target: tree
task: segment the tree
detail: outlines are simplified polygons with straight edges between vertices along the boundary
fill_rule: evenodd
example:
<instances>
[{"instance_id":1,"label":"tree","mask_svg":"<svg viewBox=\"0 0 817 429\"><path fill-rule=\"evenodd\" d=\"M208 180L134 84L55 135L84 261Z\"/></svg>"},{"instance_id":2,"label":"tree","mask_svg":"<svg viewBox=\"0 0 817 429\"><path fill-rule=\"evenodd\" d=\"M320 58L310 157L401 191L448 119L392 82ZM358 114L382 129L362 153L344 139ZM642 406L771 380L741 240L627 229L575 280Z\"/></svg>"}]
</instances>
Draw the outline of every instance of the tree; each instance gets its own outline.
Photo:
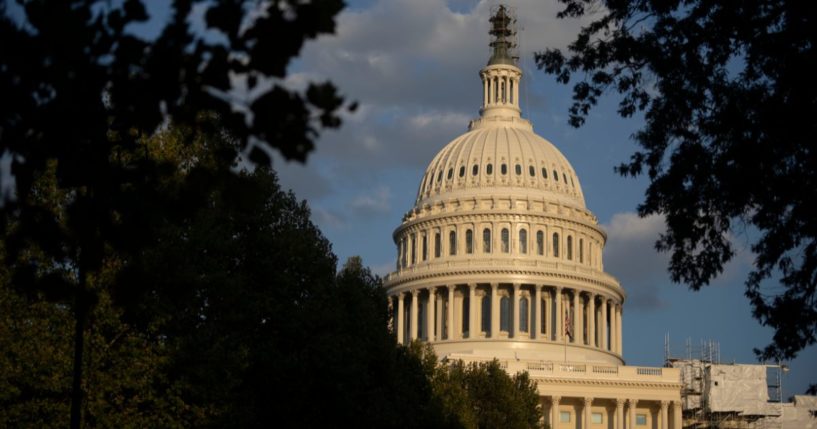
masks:
<instances>
[{"instance_id":1,"label":"tree","mask_svg":"<svg viewBox=\"0 0 817 429\"><path fill-rule=\"evenodd\" d=\"M525 372L511 376L501 367L496 359L492 361L466 364L458 360L450 362L439 362L430 345L413 342L407 347L411 353L421 359L426 376L431 380L435 397L442 407L448 427L460 427L468 429L507 428L527 429L544 427L540 399L536 385Z\"/></svg>"},{"instance_id":2,"label":"tree","mask_svg":"<svg viewBox=\"0 0 817 429\"><path fill-rule=\"evenodd\" d=\"M611 90L620 93L619 114L626 117L644 110L645 124L633 137L642 148L616 169L623 176L647 175L650 182L638 211L641 216L664 214L668 230L657 240L656 249L672 253L668 269L673 281L686 283L694 291L708 284L736 254L731 234L749 227L755 264L745 283L755 319L775 330L773 343L756 352L761 359L794 358L801 349L815 343L817 331L817 223L817 153L815 149L817 104L817 44L813 28L817 27L817 9L811 2L760 0L731 4L705 0L660 2L652 1L621 1L561 0L566 5L559 18L580 17L597 11L595 21L583 28L566 53L551 49L536 54L537 66L566 84L576 72L583 76L575 85L569 123L579 127L602 94Z\"/></svg>"},{"instance_id":3,"label":"tree","mask_svg":"<svg viewBox=\"0 0 817 429\"><path fill-rule=\"evenodd\" d=\"M71 427L80 427L84 334L88 318L100 296L88 279L98 275L105 261L113 257L126 261L150 244L163 217L186 216L206 203L207 188L224 175L207 176L203 170L186 176L194 193L184 199L186 204L168 205L157 185L172 167L140 154L140 141L166 123L194 127L208 127L199 120L201 111L217 112L220 122L252 160L262 165L269 162L268 150L278 149L285 158L304 161L320 131L341 125L337 112L345 103L331 83L310 84L303 92L286 89L280 82L291 59L297 55L305 40L334 31L335 17L344 4L341 0L289 1L220 0L216 1L174 0L170 18L155 41L135 36L133 26L149 19L142 1L68 0L0 1L0 152L11 158L15 198L4 200L0 212L0 230L6 238L6 260L15 286L64 302L69 296L75 320ZM65 196L58 211L44 205L32 184L51 167L54 171L56 189ZM197 7L203 9L207 29L224 37L205 37L190 30ZM254 95L242 99L231 93L232 79L243 80ZM122 291L110 291L114 306L122 305ZM48 264L38 265L27 255L40 252ZM233 163L232 153L227 151L225 161Z\"/></svg>"}]
</instances>

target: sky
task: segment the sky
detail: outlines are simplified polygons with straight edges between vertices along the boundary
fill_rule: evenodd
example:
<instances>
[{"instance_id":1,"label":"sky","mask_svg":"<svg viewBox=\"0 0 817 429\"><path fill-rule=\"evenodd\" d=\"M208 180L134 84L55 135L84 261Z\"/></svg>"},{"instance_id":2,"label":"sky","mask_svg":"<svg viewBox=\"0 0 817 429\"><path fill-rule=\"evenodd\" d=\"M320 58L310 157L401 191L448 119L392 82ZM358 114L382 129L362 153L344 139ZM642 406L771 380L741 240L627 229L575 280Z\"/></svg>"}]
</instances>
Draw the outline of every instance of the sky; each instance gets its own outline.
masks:
<instances>
[{"instance_id":1,"label":"sky","mask_svg":"<svg viewBox=\"0 0 817 429\"><path fill-rule=\"evenodd\" d=\"M310 41L289 69L288 84L298 88L309 81L331 79L348 99L360 102L359 111L347 116L341 129L324 133L305 165L288 163L277 157L273 163L283 186L309 202L313 219L330 241L341 263L356 254L380 276L393 270L397 251L391 236L404 214L412 208L423 172L435 154L454 138L465 132L469 120L478 116L482 92L478 72L489 59L488 15L496 0L355 0L338 16L337 34ZM733 238L739 252L720 277L698 293L670 281L666 270L668 255L655 252L653 244L664 227L663 217L639 218L635 211L643 196L647 180L619 177L612 167L627 160L636 147L630 137L643 123L642 118L621 119L616 113L616 94L605 96L579 130L567 125L567 112L571 102L571 89L536 69L532 53L548 48L565 48L583 22L557 19L558 3L539 0L511 0L519 20L520 65L523 71L520 99L524 117L532 121L536 132L556 145L570 161L580 180L588 208L597 216L608 237L604 253L605 270L617 277L627 294L624 311L624 357L628 365L662 365L665 351L665 335L669 335L672 356L687 356L686 341L691 341L693 357L699 353L701 341L717 342L722 362L755 363L754 349L770 343L773 332L752 318L748 301L743 295L745 278L752 265L749 235L737 232ZM813 345L788 364L791 369L783 378L784 397L803 393L810 382L817 383L817 349Z\"/></svg>"}]
</instances>

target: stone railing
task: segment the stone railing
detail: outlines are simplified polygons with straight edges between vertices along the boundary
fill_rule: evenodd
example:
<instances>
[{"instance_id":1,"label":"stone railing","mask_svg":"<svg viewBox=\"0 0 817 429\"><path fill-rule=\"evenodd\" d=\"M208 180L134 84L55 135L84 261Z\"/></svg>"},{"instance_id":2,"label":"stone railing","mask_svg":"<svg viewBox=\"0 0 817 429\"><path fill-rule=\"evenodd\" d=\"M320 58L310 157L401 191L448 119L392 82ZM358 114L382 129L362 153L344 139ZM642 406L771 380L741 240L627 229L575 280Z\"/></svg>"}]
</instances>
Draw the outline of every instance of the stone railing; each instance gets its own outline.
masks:
<instances>
[{"instance_id":1,"label":"stone railing","mask_svg":"<svg viewBox=\"0 0 817 429\"><path fill-rule=\"evenodd\" d=\"M570 362L534 361L500 360L500 365L512 373L526 371L532 376L539 377L581 378L598 379L671 382L680 382L680 370L676 368L621 366L605 364L598 364Z\"/></svg>"}]
</instances>

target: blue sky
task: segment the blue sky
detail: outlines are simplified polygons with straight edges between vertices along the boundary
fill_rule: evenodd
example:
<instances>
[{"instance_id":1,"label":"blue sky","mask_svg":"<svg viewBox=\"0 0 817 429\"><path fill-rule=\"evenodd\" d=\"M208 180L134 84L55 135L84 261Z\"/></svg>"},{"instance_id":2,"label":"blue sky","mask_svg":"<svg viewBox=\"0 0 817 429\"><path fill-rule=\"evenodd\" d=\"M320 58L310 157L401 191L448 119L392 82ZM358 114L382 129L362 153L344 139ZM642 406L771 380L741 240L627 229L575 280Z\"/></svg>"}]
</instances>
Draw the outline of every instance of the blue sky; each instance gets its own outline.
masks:
<instances>
[{"instance_id":1,"label":"blue sky","mask_svg":"<svg viewBox=\"0 0 817 429\"><path fill-rule=\"evenodd\" d=\"M332 79L349 99L359 100L361 109L347 118L342 129L323 134L306 166L275 160L283 185L310 202L313 218L332 243L340 261L357 254L376 272L383 275L393 268L396 254L391 234L413 204L422 174L434 155L451 140L466 131L468 120L477 116L482 93L478 72L488 59L488 10L496 1L394 0L353 1L339 18L337 34L308 43L299 59L291 65L288 83L296 88L308 80ZM664 227L662 218L641 219L634 213L646 186L646 180L621 178L612 170L636 149L629 136L641 126L641 118L623 119L617 116L615 93L608 96L592 112L585 126L577 130L566 124L571 88L556 84L553 78L535 69L532 53L547 47L565 47L579 27L580 22L556 20L559 5L538 0L509 1L519 16L521 65L524 72L521 93L522 114L531 120L537 133L554 143L572 164L579 176L588 206L608 233L604 269L617 277L628 294L624 316L624 356L629 365L662 365L665 335L669 333L672 354L683 356L687 337L697 349L703 339L720 343L721 362L756 362L752 349L766 346L773 332L752 319L743 284L752 261L747 234L735 234L738 256L712 285L697 293L670 281L666 272L667 255L656 253L652 245ZM799 394L817 380L817 350L813 345L792 362L783 382L784 395Z\"/></svg>"}]
</instances>

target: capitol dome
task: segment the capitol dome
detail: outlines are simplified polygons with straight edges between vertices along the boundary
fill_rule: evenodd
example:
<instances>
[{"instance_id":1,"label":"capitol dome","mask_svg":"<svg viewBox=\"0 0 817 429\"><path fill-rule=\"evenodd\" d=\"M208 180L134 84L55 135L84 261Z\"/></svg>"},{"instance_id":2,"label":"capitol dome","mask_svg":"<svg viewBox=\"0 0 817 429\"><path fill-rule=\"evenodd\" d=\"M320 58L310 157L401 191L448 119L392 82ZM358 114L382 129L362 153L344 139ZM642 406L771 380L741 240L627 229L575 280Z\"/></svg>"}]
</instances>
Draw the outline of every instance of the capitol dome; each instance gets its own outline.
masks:
<instances>
[{"instance_id":1,"label":"capitol dome","mask_svg":"<svg viewBox=\"0 0 817 429\"><path fill-rule=\"evenodd\" d=\"M522 117L519 100L522 70L517 66L503 8L492 18L493 52L488 64L480 71L483 101L479 117L468 124L468 131L444 146L429 164L421 180L414 206L407 212L392 236L397 247L397 269L387 276L385 283L394 312L394 329L401 344L416 339L430 342L441 357L477 359L503 356L543 361L560 359L618 365L622 364L621 317L625 294L618 281L603 270L602 252L607 238L594 214L587 209L578 176L564 155L551 143L534 132L531 123Z\"/></svg>"}]
</instances>

